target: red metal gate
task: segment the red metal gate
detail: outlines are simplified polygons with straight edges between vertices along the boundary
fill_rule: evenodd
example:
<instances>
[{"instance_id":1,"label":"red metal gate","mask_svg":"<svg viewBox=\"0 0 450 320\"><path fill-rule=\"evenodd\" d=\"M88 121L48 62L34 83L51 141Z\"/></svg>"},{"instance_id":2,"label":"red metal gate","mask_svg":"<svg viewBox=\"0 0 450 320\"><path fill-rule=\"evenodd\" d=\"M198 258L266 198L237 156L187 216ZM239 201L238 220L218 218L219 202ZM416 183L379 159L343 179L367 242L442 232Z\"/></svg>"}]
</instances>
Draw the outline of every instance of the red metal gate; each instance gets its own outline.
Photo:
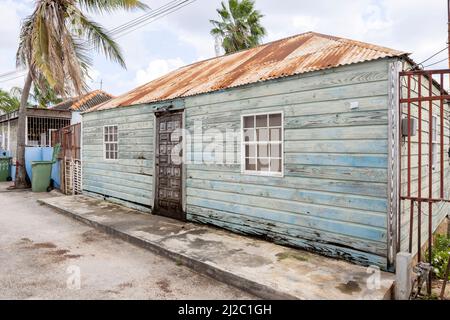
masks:
<instances>
[{"instance_id":1,"label":"red metal gate","mask_svg":"<svg viewBox=\"0 0 450 320\"><path fill-rule=\"evenodd\" d=\"M74 190L81 190L81 177L80 179L81 171L81 125L79 122L78 124L70 125L52 133L52 146L59 142L61 145L61 151L58 157L60 164L60 168L61 190L63 193L70 194L74 193Z\"/></svg>"},{"instance_id":2,"label":"red metal gate","mask_svg":"<svg viewBox=\"0 0 450 320\"><path fill-rule=\"evenodd\" d=\"M400 102L399 106L400 120L400 140L399 144L400 166L400 188L399 192L401 201L398 218L398 248L401 248L402 230L402 218L410 220L405 223L409 228L403 231L408 233L408 249L411 253L415 250L414 243L417 239L417 249L418 261L422 261L422 232L426 231L428 250L427 261L431 263L431 250L433 243L433 204L447 202L448 196L445 191L446 154L449 141L447 113L449 109L448 101L450 96L446 89L450 76L450 69L443 70L424 70L400 72ZM409 205L409 218L407 213L402 215L402 206L406 210ZM421 230L424 222L428 230Z\"/></svg>"}]
</instances>

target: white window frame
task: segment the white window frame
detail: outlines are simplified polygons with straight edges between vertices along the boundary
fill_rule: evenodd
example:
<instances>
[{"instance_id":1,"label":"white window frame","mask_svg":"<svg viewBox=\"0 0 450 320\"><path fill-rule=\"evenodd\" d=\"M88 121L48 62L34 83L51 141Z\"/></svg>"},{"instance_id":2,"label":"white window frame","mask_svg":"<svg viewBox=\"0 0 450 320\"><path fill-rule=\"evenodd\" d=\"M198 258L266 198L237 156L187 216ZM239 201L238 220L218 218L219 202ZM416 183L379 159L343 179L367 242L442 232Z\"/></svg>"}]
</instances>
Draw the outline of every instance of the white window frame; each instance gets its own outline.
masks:
<instances>
[{"instance_id":1,"label":"white window frame","mask_svg":"<svg viewBox=\"0 0 450 320\"><path fill-rule=\"evenodd\" d=\"M119 129L117 124L112 124L114 125L104 125L103 128L103 133L102 137L103 143L103 159L106 161L112 161L110 162L118 161L119 159ZM117 129L117 141L115 142L105 141L105 136L106 128L108 127L116 127ZM117 146L117 158L113 159L110 159L106 157L106 144L113 144L114 142Z\"/></svg>"},{"instance_id":2,"label":"white window frame","mask_svg":"<svg viewBox=\"0 0 450 320\"><path fill-rule=\"evenodd\" d=\"M438 162L438 144L439 146L438 139L438 118L436 115L432 115L432 120L431 127L432 129L430 135L431 133L432 139L432 169L435 170Z\"/></svg>"},{"instance_id":3,"label":"white window frame","mask_svg":"<svg viewBox=\"0 0 450 320\"><path fill-rule=\"evenodd\" d=\"M241 174L250 175L261 176L280 177L284 177L284 111L273 111L271 112L267 112L244 114L241 115ZM244 130L244 117L263 115L270 115L273 114L281 114L281 140L277 142L281 142L281 172L263 171L250 170L246 170L245 161L245 151ZM270 144L270 140L266 143ZM255 159L258 159L257 155Z\"/></svg>"}]
</instances>

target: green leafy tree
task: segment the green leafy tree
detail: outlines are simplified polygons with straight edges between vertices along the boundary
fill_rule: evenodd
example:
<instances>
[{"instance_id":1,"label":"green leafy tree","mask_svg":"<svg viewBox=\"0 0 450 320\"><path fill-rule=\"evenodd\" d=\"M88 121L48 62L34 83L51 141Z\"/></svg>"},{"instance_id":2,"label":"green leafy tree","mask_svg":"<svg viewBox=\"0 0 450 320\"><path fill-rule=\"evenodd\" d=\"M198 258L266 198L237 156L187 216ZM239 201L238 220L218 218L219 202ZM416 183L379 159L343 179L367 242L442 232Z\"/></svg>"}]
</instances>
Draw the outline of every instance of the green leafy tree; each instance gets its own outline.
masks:
<instances>
[{"instance_id":1,"label":"green leafy tree","mask_svg":"<svg viewBox=\"0 0 450 320\"><path fill-rule=\"evenodd\" d=\"M19 109L20 103L19 99L13 95L6 91L0 89L0 110L4 113L9 113L15 111Z\"/></svg>"},{"instance_id":2,"label":"green leafy tree","mask_svg":"<svg viewBox=\"0 0 450 320\"><path fill-rule=\"evenodd\" d=\"M118 10L144 9L148 7L138 0L36 0L34 12L24 20L21 29L16 61L19 68L28 67L28 72L22 92L20 103L17 137L17 150L16 157L18 161L15 185L16 188L23 188L27 187L24 163L25 145L25 112L32 84L44 93L47 82L57 95L65 96L75 93L79 95L87 91L86 81L92 61L89 55L90 51L94 50L103 54L109 59L116 62L125 68L125 63L121 52L117 44L103 27L88 17L84 12L90 12L102 14Z\"/></svg>"},{"instance_id":3,"label":"green leafy tree","mask_svg":"<svg viewBox=\"0 0 450 320\"><path fill-rule=\"evenodd\" d=\"M220 17L220 20L210 20L214 27L211 31L211 33L214 37L218 37L222 42L222 46L226 53L232 53L237 51L251 48L260 44L262 39L266 34L266 30L261 24L261 19L263 16L259 11L254 9L254 1L250 0L228 0L228 6L223 1L220 8L216 10Z\"/></svg>"}]
</instances>

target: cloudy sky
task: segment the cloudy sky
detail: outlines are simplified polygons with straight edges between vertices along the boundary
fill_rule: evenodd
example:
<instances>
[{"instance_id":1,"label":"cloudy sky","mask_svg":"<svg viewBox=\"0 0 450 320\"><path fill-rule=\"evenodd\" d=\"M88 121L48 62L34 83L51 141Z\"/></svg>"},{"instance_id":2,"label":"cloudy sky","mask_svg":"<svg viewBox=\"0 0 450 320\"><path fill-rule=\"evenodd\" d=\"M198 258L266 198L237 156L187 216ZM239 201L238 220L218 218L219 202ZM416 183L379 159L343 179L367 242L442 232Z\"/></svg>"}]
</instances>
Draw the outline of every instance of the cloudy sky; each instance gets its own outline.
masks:
<instances>
[{"instance_id":1,"label":"cloudy sky","mask_svg":"<svg viewBox=\"0 0 450 320\"><path fill-rule=\"evenodd\" d=\"M447 13L445 0L280 0L256 0L256 7L264 14L263 23L268 32L265 42L309 31L314 31L372 43L412 53L412 57L418 63L447 46ZM93 53L94 61L91 88L98 89L102 80L104 90L116 95L127 91L181 66L215 55L214 40L209 34L210 26L209 20L217 18L215 10L220 4L220 0L197 0L177 11L117 39L123 51L127 65L126 70ZM15 53L18 42L18 35L22 19L32 12L35 0L0 0L0 75L15 69ZM91 16L105 27L111 29L138 17L145 13L138 12L121 12L104 16ZM7 81L11 78L0 78L0 88L6 89L23 85L23 77ZM143 0L154 10L170 2L170 0ZM425 65L445 58L447 53L443 52ZM433 66L432 68L446 67L446 61Z\"/></svg>"}]
</instances>

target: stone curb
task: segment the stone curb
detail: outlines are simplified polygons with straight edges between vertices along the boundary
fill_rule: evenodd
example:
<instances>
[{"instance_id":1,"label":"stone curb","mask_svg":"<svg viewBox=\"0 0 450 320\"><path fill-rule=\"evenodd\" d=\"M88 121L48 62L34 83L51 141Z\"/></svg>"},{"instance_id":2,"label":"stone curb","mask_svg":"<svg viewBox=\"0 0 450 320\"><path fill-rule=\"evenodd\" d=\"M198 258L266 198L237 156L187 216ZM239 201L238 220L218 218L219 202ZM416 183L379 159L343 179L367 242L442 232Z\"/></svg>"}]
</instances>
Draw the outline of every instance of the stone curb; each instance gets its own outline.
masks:
<instances>
[{"instance_id":1,"label":"stone curb","mask_svg":"<svg viewBox=\"0 0 450 320\"><path fill-rule=\"evenodd\" d=\"M278 300L296 300L300 298L245 278L222 269L218 266L214 266L193 258L167 249L154 242L142 239L116 229L81 216L75 213L58 207L46 202L44 198L36 201L43 205L50 207L58 212L111 235L160 255L167 257L200 273L211 277L217 280L233 286L263 299Z\"/></svg>"}]
</instances>

